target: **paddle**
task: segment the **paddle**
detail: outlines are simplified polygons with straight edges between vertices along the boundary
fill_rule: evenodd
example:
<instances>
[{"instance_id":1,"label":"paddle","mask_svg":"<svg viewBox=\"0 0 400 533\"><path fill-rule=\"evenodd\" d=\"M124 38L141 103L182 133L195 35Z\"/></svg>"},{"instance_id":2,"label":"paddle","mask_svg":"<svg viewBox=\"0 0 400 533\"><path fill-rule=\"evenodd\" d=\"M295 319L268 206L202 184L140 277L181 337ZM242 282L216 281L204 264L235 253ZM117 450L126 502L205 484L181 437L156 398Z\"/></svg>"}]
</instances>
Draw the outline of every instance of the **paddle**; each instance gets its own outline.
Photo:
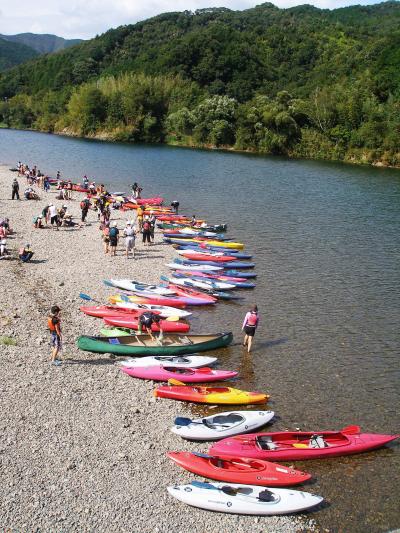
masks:
<instances>
[{"instance_id":1,"label":"paddle","mask_svg":"<svg viewBox=\"0 0 400 533\"><path fill-rule=\"evenodd\" d=\"M101 302L92 298L88 295L83 293L80 293L79 296L82 299L88 301L93 301L93 302L101 304Z\"/></svg>"},{"instance_id":2,"label":"paddle","mask_svg":"<svg viewBox=\"0 0 400 533\"><path fill-rule=\"evenodd\" d=\"M109 287L115 288L115 285L108 280L103 280L103 284Z\"/></svg>"},{"instance_id":3,"label":"paddle","mask_svg":"<svg viewBox=\"0 0 400 533\"><path fill-rule=\"evenodd\" d=\"M186 386L186 384L176 379L172 378L168 380L168 385L177 386Z\"/></svg>"},{"instance_id":4,"label":"paddle","mask_svg":"<svg viewBox=\"0 0 400 533\"><path fill-rule=\"evenodd\" d=\"M176 417L174 423L176 425L183 426L187 426L193 423L194 424L202 424L202 422L196 422L190 419L191 418L181 417Z\"/></svg>"}]
</instances>

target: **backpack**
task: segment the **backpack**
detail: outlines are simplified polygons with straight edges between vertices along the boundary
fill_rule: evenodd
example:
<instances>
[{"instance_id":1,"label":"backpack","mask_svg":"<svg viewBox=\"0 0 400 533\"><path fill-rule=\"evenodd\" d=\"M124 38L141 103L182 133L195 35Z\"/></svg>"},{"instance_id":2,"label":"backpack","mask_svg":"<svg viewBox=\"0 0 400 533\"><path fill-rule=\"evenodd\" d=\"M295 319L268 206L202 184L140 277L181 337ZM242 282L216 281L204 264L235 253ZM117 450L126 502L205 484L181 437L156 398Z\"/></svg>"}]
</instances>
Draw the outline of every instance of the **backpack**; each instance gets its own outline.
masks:
<instances>
[{"instance_id":1,"label":"backpack","mask_svg":"<svg viewBox=\"0 0 400 533\"><path fill-rule=\"evenodd\" d=\"M87 205L86 201L82 200L80 203L80 207L81 209L85 209L87 206Z\"/></svg>"},{"instance_id":2,"label":"backpack","mask_svg":"<svg viewBox=\"0 0 400 533\"><path fill-rule=\"evenodd\" d=\"M117 237L118 233L118 231L116 227L112 227L109 231L109 236L112 238Z\"/></svg>"},{"instance_id":3,"label":"backpack","mask_svg":"<svg viewBox=\"0 0 400 533\"><path fill-rule=\"evenodd\" d=\"M255 326L257 325L258 317L256 313L250 313L250 315L247 321L247 324L245 325L251 326Z\"/></svg>"},{"instance_id":4,"label":"backpack","mask_svg":"<svg viewBox=\"0 0 400 533\"><path fill-rule=\"evenodd\" d=\"M150 225L149 221L146 220L143 224L143 230L147 231L148 230L150 229Z\"/></svg>"}]
</instances>

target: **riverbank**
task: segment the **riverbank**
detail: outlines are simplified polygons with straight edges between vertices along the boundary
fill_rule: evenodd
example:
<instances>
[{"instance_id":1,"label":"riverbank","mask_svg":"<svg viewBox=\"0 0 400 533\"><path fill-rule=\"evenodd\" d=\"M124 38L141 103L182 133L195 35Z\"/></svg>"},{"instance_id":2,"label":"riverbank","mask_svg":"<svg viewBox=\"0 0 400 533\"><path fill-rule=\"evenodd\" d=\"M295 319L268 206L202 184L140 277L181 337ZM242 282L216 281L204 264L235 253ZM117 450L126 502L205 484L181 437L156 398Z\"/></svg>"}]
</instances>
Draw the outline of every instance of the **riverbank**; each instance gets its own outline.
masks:
<instances>
[{"instance_id":1,"label":"riverbank","mask_svg":"<svg viewBox=\"0 0 400 533\"><path fill-rule=\"evenodd\" d=\"M5 530L123 531L152 532L238 532L259 531L292 532L311 528L299 519L290 517L255 518L213 514L184 506L170 497L165 490L168 485L187 481L194 476L178 469L167 460L165 451L175 449L206 451L208 445L198 445L179 440L168 430L176 414L190 415L189 406L176 402L153 399L153 383L134 380L120 373L111 360L77 350L75 340L79 334L98 331L100 322L79 313L80 300L78 296L80 290L103 302L110 293L101 283L104 277L130 277L153 283L167 268L163 265L174 256L171 248L162 245L158 235L155 246L145 249L139 243L138 258L127 260L120 249L116 258L103 256L96 215L90 211L87 225L81 229L34 230L31 219L40 212L47 199L56 200L54 191L38 202L9 200L14 173L0 166L0 215L9 217L15 233L7 242L14 256L20 245L29 242L35 252L34 261L24 265L13 259L0 261L0 271L2 280L1 335L13 338L17 345L2 345L0 360L2 379L0 400L2 439L0 446L2 465L2 482L0 490L0 523ZM64 362L59 368L49 364L50 350L46 328L46 318L50 306L55 304L62 308L64 339ZM81 195L75 192L68 208L74 216L78 216ZM132 214L113 212L120 228ZM25 181L20 177L21 190Z\"/></svg>"}]
</instances>

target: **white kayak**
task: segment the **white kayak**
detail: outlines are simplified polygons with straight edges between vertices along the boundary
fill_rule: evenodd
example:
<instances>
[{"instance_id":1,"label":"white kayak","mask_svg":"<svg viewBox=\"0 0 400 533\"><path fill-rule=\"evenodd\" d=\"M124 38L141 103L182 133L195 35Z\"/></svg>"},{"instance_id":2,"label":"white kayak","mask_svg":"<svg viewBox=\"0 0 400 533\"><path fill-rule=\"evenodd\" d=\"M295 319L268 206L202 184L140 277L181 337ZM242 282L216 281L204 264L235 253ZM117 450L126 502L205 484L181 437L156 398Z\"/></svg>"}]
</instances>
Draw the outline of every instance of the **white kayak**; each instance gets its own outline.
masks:
<instances>
[{"instance_id":1,"label":"white kayak","mask_svg":"<svg viewBox=\"0 0 400 533\"><path fill-rule=\"evenodd\" d=\"M188 418L178 417L175 420L175 424L171 429L172 432L186 439L202 441L217 440L227 437L253 431L268 423L274 416L274 411L229 411L202 418L192 420Z\"/></svg>"},{"instance_id":2,"label":"white kayak","mask_svg":"<svg viewBox=\"0 0 400 533\"><path fill-rule=\"evenodd\" d=\"M140 304L132 302L115 302L116 306L122 309L132 309L143 310L158 311L163 318L169 317L173 317L186 318L192 315L192 313L184 310L169 306L161 306L150 304Z\"/></svg>"},{"instance_id":3,"label":"white kayak","mask_svg":"<svg viewBox=\"0 0 400 533\"><path fill-rule=\"evenodd\" d=\"M213 357L190 355L184 356L148 356L137 358L130 358L120 362L120 366L132 368L133 367L143 367L165 365L176 368L195 368L206 367L213 364L217 361L217 357Z\"/></svg>"},{"instance_id":4,"label":"white kayak","mask_svg":"<svg viewBox=\"0 0 400 533\"><path fill-rule=\"evenodd\" d=\"M207 290L228 290L236 288L235 285L220 281L216 280L206 280L202 281L195 279L184 277L186 278L179 278L171 277L169 279L170 283L186 287L194 287Z\"/></svg>"},{"instance_id":5,"label":"white kayak","mask_svg":"<svg viewBox=\"0 0 400 533\"><path fill-rule=\"evenodd\" d=\"M214 266L210 265L185 265L180 263L174 262L173 263L169 263L165 265L169 267L169 268L177 270L177 269L182 270L195 271L210 272L219 271L223 270L223 267Z\"/></svg>"},{"instance_id":6,"label":"white kayak","mask_svg":"<svg viewBox=\"0 0 400 533\"><path fill-rule=\"evenodd\" d=\"M110 283L115 287L125 290L139 293L143 295L148 295L153 296L154 294L166 296L169 295L173 295L176 293L172 290L158 285L153 285L140 283L134 280L120 279L111 279L106 281Z\"/></svg>"},{"instance_id":7,"label":"white kayak","mask_svg":"<svg viewBox=\"0 0 400 533\"><path fill-rule=\"evenodd\" d=\"M261 486L246 485L218 482L208 482L192 481L189 485L171 486L166 489L174 497L182 502L192 506L214 511L237 514L256 515L272 515L289 514L306 510L316 506L322 502L324 498L305 492L288 489L268 488Z\"/></svg>"}]
</instances>

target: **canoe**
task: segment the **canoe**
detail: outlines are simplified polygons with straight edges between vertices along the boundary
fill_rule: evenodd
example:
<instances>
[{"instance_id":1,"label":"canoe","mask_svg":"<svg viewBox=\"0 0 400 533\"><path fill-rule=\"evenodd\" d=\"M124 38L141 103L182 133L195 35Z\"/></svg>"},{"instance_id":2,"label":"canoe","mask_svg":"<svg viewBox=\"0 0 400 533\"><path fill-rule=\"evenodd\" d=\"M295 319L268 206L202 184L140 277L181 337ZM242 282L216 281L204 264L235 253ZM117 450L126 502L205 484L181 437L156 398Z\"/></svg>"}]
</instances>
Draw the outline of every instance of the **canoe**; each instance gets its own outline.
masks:
<instances>
[{"instance_id":1,"label":"canoe","mask_svg":"<svg viewBox=\"0 0 400 533\"><path fill-rule=\"evenodd\" d=\"M148 304L140 304L132 302L116 301L114 299L114 307L121 309L121 311L137 310L144 311L149 310L154 312L158 312L162 317L167 317L176 316L180 318L186 318L192 315L192 313L183 309L173 307L165 306L160 306Z\"/></svg>"},{"instance_id":2,"label":"canoe","mask_svg":"<svg viewBox=\"0 0 400 533\"><path fill-rule=\"evenodd\" d=\"M193 452L168 452L167 456L177 464L186 470L200 476L212 479L234 483L238 483L276 487L292 486L303 483L311 478L310 474L284 466L263 460L227 456L219 457Z\"/></svg>"},{"instance_id":3,"label":"canoe","mask_svg":"<svg viewBox=\"0 0 400 533\"><path fill-rule=\"evenodd\" d=\"M268 400L269 395L258 392L252 392L244 391L230 387L182 386L169 385L165 386L161 386L154 390L154 397L166 398L185 401L189 401L197 403L222 404L251 404L264 403Z\"/></svg>"},{"instance_id":4,"label":"canoe","mask_svg":"<svg viewBox=\"0 0 400 533\"><path fill-rule=\"evenodd\" d=\"M274 415L274 411L230 411L217 414L192 420L184 417L177 417L171 431L181 437L186 439L202 441L215 440L219 440L230 436L252 431L270 422Z\"/></svg>"},{"instance_id":5,"label":"canoe","mask_svg":"<svg viewBox=\"0 0 400 533\"><path fill-rule=\"evenodd\" d=\"M164 333L187 333L190 329L190 325L186 323L178 321L174 321L160 320L159 324L153 323L151 327L152 332L160 332L160 326ZM111 316L109 317L103 317L104 322L108 325L119 327L128 328L133 330L137 330L139 326L139 317L121 316Z\"/></svg>"},{"instance_id":6,"label":"canoe","mask_svg":"<svg viewBox=\"0 0 400 533\"><path fill-rule=\"evenodd\" d=\"M121 279L109 279L111 280L106 280L108 284L121 289L134 292L135 291L141 292L145 291L151 294L166 296L170 296L174 295L174 291L162 286L157 285L153 285L141 283L135 280Z\"/></svg>"},{"instance_id":7,"label":"canoe","mask_svg":"<svg viewBox=\"0 0 400 533\"><path fill-rule=\"evenodd\" d=\"M192 506L208 510L235 514L256 515L272 515L291 514L315 507L323 501L322 497L305 492L279 488L267 489L259 486L216 482L208 483L196 481L192 481L189 485L171 486L167 488L168 492L178 500Z\"/></svg>"},{"instance_id":8,"label":"canoe","mask_svg":"<svg viewBox=\"0 0 400 533\"><path fill-rule=\"evenodd\" d=\"M146 367L152 366L167 365L168 367L181 368L197 368L206 367L213 364L217 361L217 357L190 355L185 356L151 356L136 358L129 358L120 362L120 366L130 368L148 366Z\"/></svg>"},{"instance_id":9,"label":"canoe","mask_svg":"<svg viewBox=\"0 0 400 533\"><path fill-rule=\"evenodd\" d=\"M184 383L200 383L226 380L231 379L237 376L239 372L233 371L228 371L212 369L208 367L198 368L177 368L161 365L157 366L141 367L125 367L120 370L132 377L143 379L158 381L167 381L171 379L176 379Z\"/></svg>"},{"instance_id":10,"label":"canoe","mask_svg":"<svg viewBox=\"0 0 400 533\"><path fill-rule=\"evenodd\" d=\"M217 455L236 455L258 459L290 461L294 460L317 459L360 453L381 447L399 437L398 435L362 434L358 426L350 426L339 431L257 433L230 437L215 444L210 448L210 453Z\"/></svg>"},{"instance_id":11,"label":"canoe","mask_svg":"<svg viewBox=\"0 0 400 533\"><path fill-rule=\"evenodd\" d=\"M97 353L109 353L117 355L183 355L198 352L217 349L228 346L233 341L233 336L231 332L205 335L189 335L169 334L164 337L161 346L157 339L153 341L148 335L115 337L107 338L91 336L80 336L77 341L77 345L81 350Z\"/></svg>"}]
</instances>

